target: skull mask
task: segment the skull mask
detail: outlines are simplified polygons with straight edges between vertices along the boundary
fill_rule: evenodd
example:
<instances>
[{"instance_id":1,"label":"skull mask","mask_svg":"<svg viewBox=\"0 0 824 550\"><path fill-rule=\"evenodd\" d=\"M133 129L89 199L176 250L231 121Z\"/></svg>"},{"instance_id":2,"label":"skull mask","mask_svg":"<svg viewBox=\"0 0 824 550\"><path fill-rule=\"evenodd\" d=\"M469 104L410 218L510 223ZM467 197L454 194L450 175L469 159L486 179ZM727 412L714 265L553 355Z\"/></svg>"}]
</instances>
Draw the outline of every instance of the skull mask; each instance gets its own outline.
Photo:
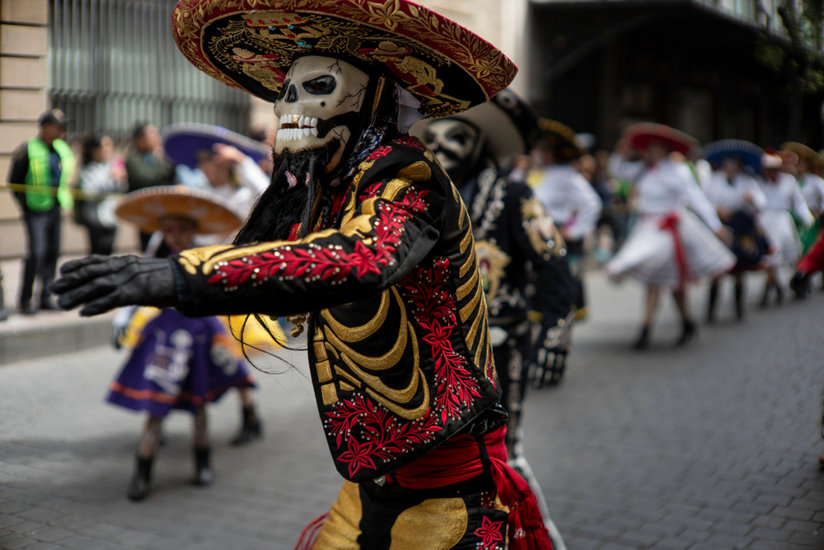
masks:
<instances>
[{"instance_id":1,"label":"skull mask","mask_svg":"<svg viewBox=\"0 0 824 550\"><path fill-rule=\"evenodd\" d=\"M463 176L469 172L475 166L483 146L483 135L475 126L464 120L453 118L446 118L432 121L427 126L423 136L423 140L427 147L431 149L444 169L457 184L462 184Z\"/></svg>"},{"instance_id":2,"label":"skull mask","mask_svg":"<svg viewBox=\"0 0 824 550\"><path fill-rule=\"evenodd\" d=\"M339 140L339 145L326 171L331 171L339 164L347 144L359 119L370 78L367 74L349 63L332 57L306 56L295 60L287 74L279 97L275 103L274 111L279 123L274 150L276 156L286 151L293 153L327 147L335 140Z\"/></svg>"}]
</instances>

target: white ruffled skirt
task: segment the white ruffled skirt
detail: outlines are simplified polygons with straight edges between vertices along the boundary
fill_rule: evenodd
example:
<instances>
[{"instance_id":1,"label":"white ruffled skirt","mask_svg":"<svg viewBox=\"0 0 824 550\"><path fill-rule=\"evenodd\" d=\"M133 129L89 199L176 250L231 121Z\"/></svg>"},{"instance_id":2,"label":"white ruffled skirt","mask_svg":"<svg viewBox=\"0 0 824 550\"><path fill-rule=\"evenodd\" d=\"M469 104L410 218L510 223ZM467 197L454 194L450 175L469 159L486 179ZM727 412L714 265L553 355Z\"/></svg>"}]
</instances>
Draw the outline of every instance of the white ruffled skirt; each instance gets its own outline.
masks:
<instances>
[{"instance_id":1,"label":"white ruffled skirt","mask_svg":"<svg viewBox=\"0 0 824 550\"><path fill-rule=\"evenodd\" d=\"M677 259L675 241L673 231L660 227L668 215L645 215L638 221L620 250L605 266L606 272L612 277L628 276L650 285L679 288L687 282L719 275L729 271L736 263L735 255L713 233L708 227L689 211L683 210L676 213L678 218L676 231L682 247L685 266L681 267Z\"/></svg>"},{"instance_id":2,"label":"white ruffled skirt","mask_svg":"<svg viewBox=\"0 0 824 550\"><path fill-rule=\"evenodd\" d=\"M774 253L767 256L766 260L769 265L774 266L795 265L801 257L801 243L791 214L786 211L763 211L760 216L761 225L769 242L777 249Z\"/></svg>"}]
</instances>

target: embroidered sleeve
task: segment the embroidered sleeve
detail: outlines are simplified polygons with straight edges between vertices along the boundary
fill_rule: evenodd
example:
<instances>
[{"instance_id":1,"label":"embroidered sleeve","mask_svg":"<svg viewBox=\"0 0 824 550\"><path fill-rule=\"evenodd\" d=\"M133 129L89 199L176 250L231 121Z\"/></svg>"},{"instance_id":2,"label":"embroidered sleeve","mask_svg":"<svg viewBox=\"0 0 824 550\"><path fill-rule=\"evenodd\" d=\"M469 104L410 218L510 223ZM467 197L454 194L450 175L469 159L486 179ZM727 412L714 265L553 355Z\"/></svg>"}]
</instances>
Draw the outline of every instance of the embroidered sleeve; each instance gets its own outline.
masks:
<instances>
[{"instance_id":1,"label":"embroidered sleeve","mask_svg":"<svg viewBox=\"0 0 824 550\"><path fill-rule=\"evenodd\" d=\"M426 257L439 238L438 220L444 201L444 191L428 185L431 175L428 164L421 161L403 168L394 177L372 182L362 182L349 199L340 228L321 231L297 241L279 241L241 247L225 246L204 247L183 252L176 259L191 288L191 302L177 307L187 315L257 313L272 315L286 315L319 309L359 300L387 288L406 275Z\"/></svg>"}]
</instances>

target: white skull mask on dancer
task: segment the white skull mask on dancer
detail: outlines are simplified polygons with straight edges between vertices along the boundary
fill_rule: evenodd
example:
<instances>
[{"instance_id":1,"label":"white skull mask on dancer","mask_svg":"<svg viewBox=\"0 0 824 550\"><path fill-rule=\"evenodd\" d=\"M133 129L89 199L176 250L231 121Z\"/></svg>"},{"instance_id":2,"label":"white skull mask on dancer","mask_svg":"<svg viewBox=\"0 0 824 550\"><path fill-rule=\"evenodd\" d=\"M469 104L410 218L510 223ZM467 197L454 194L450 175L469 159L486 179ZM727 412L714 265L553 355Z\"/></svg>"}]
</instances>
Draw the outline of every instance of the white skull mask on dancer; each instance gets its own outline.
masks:
<instances>
[{"instance_id":1,"label":"white skull mask on dancer","mask_svg":"<svg viewBox=\"0 0 824 550\"><path fill-rule=\"evenodd\" d=\"M473 125L460 119L452 118L432 120L427 126L422 139L426 145L436 156L442 166L453 179L460 179L460 175L474 166L477 160L483 145L483 137L480 131Z\"/></svg>"},{"instance_id":2,"label":"white skull mask on dancer","mask_svg":"<svg viewBox=\"0 0 824 550\"><path fill-rule=\"evenodd\" d=\"M341 143L326 169L331 172L340 162L345 148L352 136L353 129L358 122L370 79L368 75L349 63L335 58L318 56L306 56L297 59L292 65L285 78L281 93L273 108L279 124L274 151L277 156L285 151L292 153L322 148L329 145L335 138Z\"/></svg>"}]
</instances>

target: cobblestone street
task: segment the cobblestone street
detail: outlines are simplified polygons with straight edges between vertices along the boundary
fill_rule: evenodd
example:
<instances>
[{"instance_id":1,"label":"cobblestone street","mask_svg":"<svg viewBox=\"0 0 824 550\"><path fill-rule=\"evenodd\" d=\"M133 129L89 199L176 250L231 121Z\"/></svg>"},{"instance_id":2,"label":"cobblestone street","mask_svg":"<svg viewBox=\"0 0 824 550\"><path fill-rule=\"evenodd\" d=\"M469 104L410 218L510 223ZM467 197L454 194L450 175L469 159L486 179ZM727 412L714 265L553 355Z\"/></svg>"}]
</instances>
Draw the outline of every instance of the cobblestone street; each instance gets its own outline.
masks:
<instances>
[{"instance_id":1,"label":"cobblestone street","mask_svg":"<svg viewBox=\"0 0 824 550\"><path fill-rule=\"evenodd\" d=\"M766 310L752 308L744 324L732 322L731 304L723 301L716 326L701 325L698 340L685 349L672 348L678 329L670 303L661 311L650 351L630 351L640 321L641 291L633 284L614 286L595 273L589 279L590 318L576 329L575 346L565 382L558 388L531 391L526 408L527 455L547 495L554 518L571 550L606 549L824 549L824 476L816 461L824 446L820 437L823 325L820 316L824 295ZM204 490L188 484L193 473L189 414L172 414L163 427L167 443L156 460L152 492L146 502L130 503L125 496L142 417L103 404L106 386L123 361L124 352L100 348L0 366L0 549L291 549L304 525L327 510L341 482L326 449L301 353L283 354L296 368L271 359L258 365L282 375L259 374L258 398L265 423L265 439L237 449L228 444L240 422L238 396L230 394L209 410L216 484ZM702 319L703 287L692 294L697 319ZM752 277L751 303L761 282Z\"/></svg>"}]
</instances>

